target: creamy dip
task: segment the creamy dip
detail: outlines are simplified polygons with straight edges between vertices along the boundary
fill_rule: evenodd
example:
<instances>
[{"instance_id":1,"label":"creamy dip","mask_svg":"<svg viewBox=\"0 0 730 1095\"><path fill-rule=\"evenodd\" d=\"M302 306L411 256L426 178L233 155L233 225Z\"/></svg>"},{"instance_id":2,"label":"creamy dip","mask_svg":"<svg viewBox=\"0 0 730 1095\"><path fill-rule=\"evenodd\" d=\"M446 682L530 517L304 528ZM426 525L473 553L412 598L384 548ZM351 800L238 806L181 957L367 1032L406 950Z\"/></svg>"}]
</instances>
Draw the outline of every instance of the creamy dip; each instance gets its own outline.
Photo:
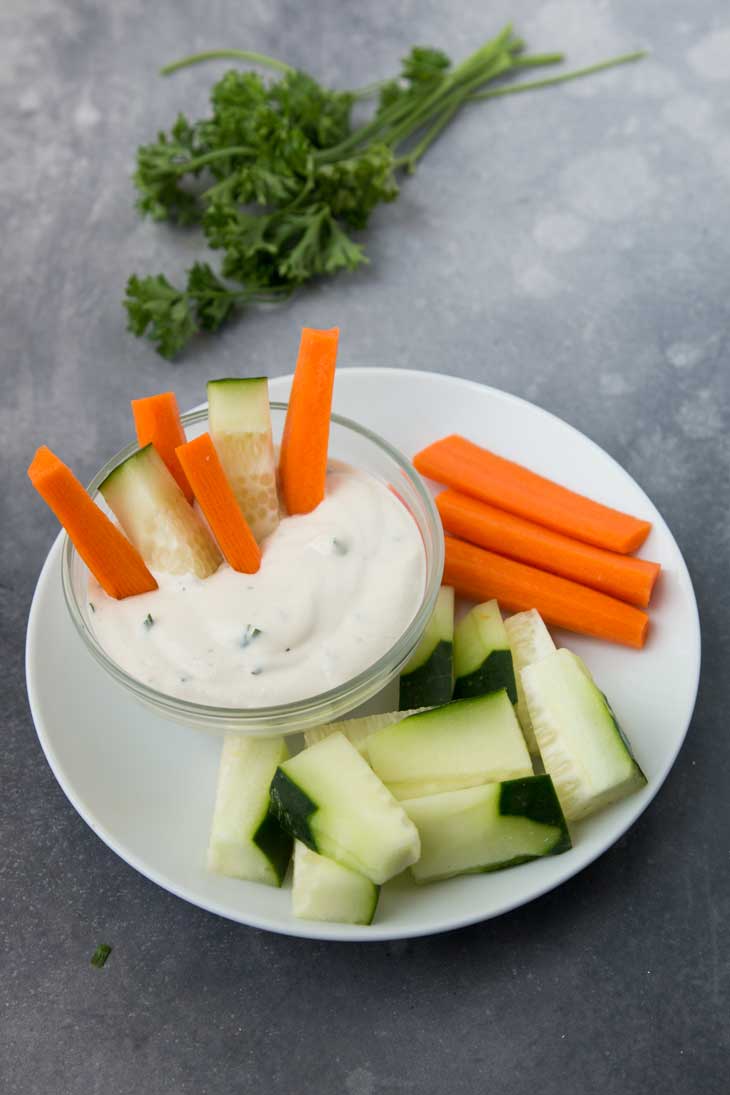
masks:
<instances>
[{"instance_id":1,"label":"creamy dip","mask_svg":"<svg viewBox=\"0 0 730 1095\"><path fill-rule=\"evenodd\" d=\"M207 579L154 572L160 589L118 601L107 596L92 577L89 582L89 622L101 646L128 674L157 690L195 702L224 707L255 707L281 704L309 697L340 685L376 662L402 634L419 608L425 584L425 553L417 525L402 503L377 479L339 463L328 472L325 500L310 514L283 518L276 530L264 542L261 569L254 575L236 573L225 563Z\"/></svg>"}]
</instances>

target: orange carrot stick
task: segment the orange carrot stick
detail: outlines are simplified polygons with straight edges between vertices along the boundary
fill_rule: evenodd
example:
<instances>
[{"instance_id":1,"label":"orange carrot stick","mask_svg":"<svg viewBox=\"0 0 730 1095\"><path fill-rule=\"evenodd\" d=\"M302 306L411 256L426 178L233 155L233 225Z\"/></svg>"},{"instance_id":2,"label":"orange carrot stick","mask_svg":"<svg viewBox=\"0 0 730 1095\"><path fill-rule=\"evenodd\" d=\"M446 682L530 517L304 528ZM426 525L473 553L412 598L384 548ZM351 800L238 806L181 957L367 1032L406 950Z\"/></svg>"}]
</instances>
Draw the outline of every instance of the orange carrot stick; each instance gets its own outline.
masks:
<instances>
[{"instance_id":1,"label":"orange carrot stick","mask_svg":"<svg viewBox=\"0 0 730 1095\"><path fill-rule=\"evenodd\" d=\"M512 611L522 611L535 608L548 624L637 648L644 646L649 619L643 611L585 586L447 536L443 583L454 586L457 593L480 602L496 597L501 606Z\"/></svg>"},{"instance_id":2,"label":"orange carrot stick","mask_svg":"<svg viewBox=\"0 0 730 1095\"><path fill-rule=\"evenodd\" d=\"M152 442L189 502L193 502L193 492L176 455L176 448L185 443L185 433L181 422L177 400L174 392L164 392L150 397L132 400L131 404L138 441L140 448Z\"/></svg>"},{"instance_id":3,"label":"orange carrot stick","mask_svg":"<svg viewBox=\"0 0 730 1095\"><path fill-rule=\"evenodd\" d=\"M118 599L157 589L157 583L136 549L93 501L82 485L65 464L47 446L40 446L27 471L32 484L62 524L84 562L107 594Z\"/></svg>"},{"instance_id":4,"label":"orange carrot stick","mask_svg":"<svg viewBox=\"0 0 730 1095\"><path fill-rule=\"evenodd\" d=\"M180 446L175 450L183 471L192 487L196 498L227 561L234 570L245 573L255 573L260 568L261 552L232 490L211 437L207 432Z\"/></svg>"},{"instance_id":5,"label":"orange carrot stick","mask_svg":"<svg viewBox=\"0 0 730 1095\"><path fill-rule=\"evenodd\" d=\"M580 542L458 492L449 489L437 495L436 502L445 530L457 537L506 556L573 580L638 606L647 607L661 567L656 563L620 554Z\"/></svg>"},{"instance_id":6,"label":"orange carrot stick","mask_svg":"<svg viewBox=\"0 0 730 1095\"><path fill-rule=\"evenodd\" d=\"M446 485L552 529L585 542L624 554L633 552L644 542L651 528L651 523L615 510L574 492L515 463L498 456L458 435L451 435L432 444L416 455L413 462L419 472Z\"/></svg>"},{"instance_id":7,"label":"orange carrot stick","mask_svg":"<svg viewBox=\"0 0 730 1095\"><path fill-rule=\"evenodd\" d=\"M284 500L288 514L302 514L310 512L323 500L325 491L331 405L339 333L339 329L319 330L303 328L297 362L280 449L279 473Z\"/></svg>"}]
</instances>

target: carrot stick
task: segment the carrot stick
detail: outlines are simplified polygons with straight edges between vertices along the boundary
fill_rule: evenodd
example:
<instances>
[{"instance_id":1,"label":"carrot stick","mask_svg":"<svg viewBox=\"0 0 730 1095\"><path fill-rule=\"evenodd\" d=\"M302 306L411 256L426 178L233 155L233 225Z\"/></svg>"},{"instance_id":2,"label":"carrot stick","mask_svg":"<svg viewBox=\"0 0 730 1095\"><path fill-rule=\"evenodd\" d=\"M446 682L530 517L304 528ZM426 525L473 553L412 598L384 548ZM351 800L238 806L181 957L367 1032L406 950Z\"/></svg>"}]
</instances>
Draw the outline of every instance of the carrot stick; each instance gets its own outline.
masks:
<instances>
[{"instance_id":1,"label":"carrot stick","mask_svg":"<svg viewBox=\"0 0 730 1095\"><path fill-rule=\"evenodd\" d=\"M32 484L62 524L84 562L107 594L118 599L157 589L157 583L136 549L95 503L67 466L47 446L41 446L27 470Z\"/></svg>"},{"instance_id":2,"label":"carrot stick","mask_svg":"<svg viewBox=\"0 0 730 1095\"><path fill-rule=\"evenodd\" d=\"M180 416L176 395L172 392L165 392L145 398L132 400L131 404L138 441L140 448L152 442L189 502L193 502L193 492L186 478L176 454L176 448L184 444L186 439Z\"/></svg>"},{"instance_id":3,"label":"carrot stick","mask_svg":"<svg viewBox=\"0 0 730 1095\"><path fill-rule=\"evenodd\" d=\"M457 593L480 602L496 598L501 606L512 611L537 610L548 624L637 648L644 646L649 619L643 611L585 586L447 536L443 583L454 586Z\"/></svg>"},{"instance_id":4,"label":"carrot stick","mask_svg":"<svg viewBox=\"0 0 730 1095\"><path fill-rule=\"evenodd\" d=\"M303 328L298 357L280 449L279 471L284 500L288 514L304 514L314 509L324 499L332 394L339 333L339 329L319 330Z\"/></svg>"},{"instance_id":5,"label":"carrot stick","mask_svg":"<svg viewBox=\"0 0 730 1095\"><path fill-rule=\"evenodd\" d=\"M570 538L458 492L448 489L437 496L436 501L445 530L462 539L509 557L576 581L641 607L648 605L654 585L661 568L657 563L614 553Z\"/></svg>"},{"instance_id":6,"label":"carrot stick","mask_svg":"<svg viewBox=\"0 0 730 1095\"><path fill-rule=\"evenodd\" d=\"M204 433L193 440L177 447L175 451L185 475L227 561L234 570L245 573L255 573L260 568L261 552L234 494L209 433Z\"/></svg>"},{"instance_id":7,"label":"carrot stick","mask_svg":"<svg viewBox=\"0 0 730 1095\"><path fill-rule=\"evenodd\" d=\"M446 485L579 540L625 554L635 551L645 540L651 528L650 523L610 508L546 479L518 464L498 456L458 435L450 435L420 451L413 460L419 472Z\"/></svg>"}]
</instances>

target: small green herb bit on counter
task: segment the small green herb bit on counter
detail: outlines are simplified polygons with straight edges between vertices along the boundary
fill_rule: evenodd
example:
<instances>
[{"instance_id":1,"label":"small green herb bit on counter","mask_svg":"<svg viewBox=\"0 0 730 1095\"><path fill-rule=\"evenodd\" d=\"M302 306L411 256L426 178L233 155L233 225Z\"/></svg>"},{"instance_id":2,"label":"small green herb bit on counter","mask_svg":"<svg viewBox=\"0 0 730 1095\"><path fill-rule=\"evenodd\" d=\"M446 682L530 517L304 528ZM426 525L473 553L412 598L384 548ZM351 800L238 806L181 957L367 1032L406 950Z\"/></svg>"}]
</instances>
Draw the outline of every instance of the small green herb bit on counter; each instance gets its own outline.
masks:
<instances>
[{"instance_id":1,"label":"small green herb bit on counter","mask_svg":"<svg viewBox=\"0 0 730 1095\"><path fill-rule=\"evenodd\" d=\"M112 946L105 944L99 944L93 953L90 960L90 964L97 968L103 968L112 950Z\"/></svg>"},{"instance_id":2,"label":"small green herb bit on counter","mask_svg":"<svg viewBox=\"0 0 730 1095\"><path fill-rule=\"evenodd\" d=\"M415 46L402 63L400 75L356 91L336 91L322 87L312 77L277 60L242 50L217 50L188 57L163 69L163 74L209 59L231 59L268 66L282 75L268 85L257 73L230 70L211 88L211 117L192 122L180 114L170 131L137 151L137 209L154 220L201 226L208 246L223 253L220 278L206 262L193 263L184 288L177 288L162 275L128 278L125 303L129 330L152 341L161 355L171 360L198 331L215 331L235 312L253 302L283 300L312 278L356 268L369 260L350 232L365 228L375 207L398 197L397 171L412 172L424 153L463 106L474 101L561 83L642 57L638 51L579 70L537 80L486 86L524 69L560 63L562 54L526 55L524 42L508 27L455 68L440 50ZM351 114L356 100L378 98L372 118L353 129Z\"/></svg>"},{"instance_id":3,"label":"small green herb bit on counter","mask_svg":"<svg viewBox=\"0 0 730 1095\"><path fill-rule=\"evenodd\" d=\"M151 629L154 625L155 622L154 619L150 613L148 613L143 622L143 627L147 630Z\"/></svg>"}]
</instances>

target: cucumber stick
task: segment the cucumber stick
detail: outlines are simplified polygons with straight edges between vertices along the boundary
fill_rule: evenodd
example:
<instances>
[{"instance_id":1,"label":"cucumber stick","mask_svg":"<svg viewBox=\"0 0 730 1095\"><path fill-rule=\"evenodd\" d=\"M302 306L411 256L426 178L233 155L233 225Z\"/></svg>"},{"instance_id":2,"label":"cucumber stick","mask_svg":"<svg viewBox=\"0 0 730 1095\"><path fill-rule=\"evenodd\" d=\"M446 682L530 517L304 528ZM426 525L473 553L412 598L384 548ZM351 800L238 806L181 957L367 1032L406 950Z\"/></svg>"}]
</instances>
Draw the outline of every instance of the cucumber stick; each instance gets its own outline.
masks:
<instances>
[{"instance_id":1,"label":"cucumber stick","mask_svg":"<svg viewBox=\"0 0 730 1095\"><path fill-rule=\"evenodd\" d=\"M311 920L368 925L372 922L378 902L379 887L364 876L313 851L300 841L295 841L293 864L292 909L294 917Z\"/></svg>"},{"instance_id":2,"label":"cucumber stick","mask_svg":"<svg viewBox=\"0 0 730 1095\"><path fill-rule=\"evenodd\" d=\"M565 815L570 820L582 818L645 785L646 778L636 762L606 698L596 685L583 661L566 649L560 649L522 670L522 680L533 728L546 772L551 775Z\"/></svg>"},{"instance_id":3,"label":"cucumber stick","mask_svg":"<svg viewBox=\"0 0 730 1095\"><path fill-rule=\"evenodd\" d=\"M571 848L570 837L550 776L541 775L438 794L411 800L403 805L418 829L422 847L421 858L410 868L415 881L420 883L439 880L461 874L486 872L516 865L538 857L558 854Z\"/></svg>"},{"instance_id":4,"label":"cucumber stick","mask_svg":"<svg viewBox=\"0 0 730 1095\"><path fill-rule=\"evenodd\" d=\"M210 381L207 386L209 429L218 454L239 505L257 541L272 533L279 523L279 507L276 485L276 472L267 378L232 378Z\"/></svg>"},{"instance_id":5,"label":"cucumber stick","mask_svg":"<svg viewBox=\"0 0 730 1095\"><path fill-rule=\"evenodd\" d=\"M305 746L309 747L337 732L341 732L367 761L367 739L374 732L401 721L413 714L418 713L418 709L414 711L406 711L390 712L330 723L310 729L304 733Z\"/></svg>"},{"instance_id":6,"label":"cucumber stick","mask_svg":"<svg viewBox=\"0 0 730 1095\"><path fill-rule=\"evenodd\" d=\"M512 655L497 600L492 600L472 608L456 627L454 633L454 667L455 675L454 698L458 699L481 695L504 688L507 692L512 703L518 702Z\"/></svg>"},{"instance_id":7,"label":"cucumber stick","mask_svg":"<svg viewBox=\"0 0 730 1095\"><path fill-rule=\"evenodd\" d=\"M152 444L148 444L113 470L100 486L100 491L125 533L152 569L173 574L194 574L201 579L210 576L220 565L222 556L214 540L198 515L187 501L176 481Z\"/></svg>"},{"instance_id":8,"label":"cucumber stick","mask_svg":"<svg viewBox=\"0 0 730 1095\"><path fill-rule=\"evenodd\" d=\"M365 876L378 886L416 861L420 853L419 834L403 809L344 735L338 731L278 766L269 790L273 809L285 830L313 850Z\"/></svg>"},{"instance_id":9,"label":"cucumber stick","mask_svg":"<svg viewBox=\"0 0 730 1095\"><path fill-rule=\"evenodd\" d=\"M401 800L532 774L532 765L515 713L506 691L502 690L485 696L452 702L444 706L418 714L376 732L367 739L367 751L372 768L397 799Z\"/></svg>"},{"instance_id":10,"label":"cucumber stick","mask_svg":"<svg viewBox=\"0 0 730 1095\"><path fill-rule=\"evenodd\" d=\"M270 811L269 787L278 765L288 758L288 750L283 738L259 739L231 733L224 737L219 768L217 792L208 851L208 866L211 871L237 878L280 886L292 852L292 840Z\"/></svg>"},{"instance_id":11,"label":"cucumber stick","mask_svg":"<svg viewBox=\"0 0 730 1095\"><path fill-rule=\"evenodd\" d=\"M435 706L448 702L452 698L453 680L454 588L443 585L439 591L434 611L419 643L409 661L401 673L399 706L401 710L407 710Z\"/></svg>"},{"instance_id":12,"label":"cucumber stick","mask_svg":"<svg viewBox=\"0 0 730 1095\"><path fill-rule=\"evenodd\" d=\"M513 658L517 693L516 710L530 753L539 756L539 749L537 745L521 678L522 670L554 652L556 647L539 613L533 609L507 617L504 623Z\"/></svg>"}]
</instances>

